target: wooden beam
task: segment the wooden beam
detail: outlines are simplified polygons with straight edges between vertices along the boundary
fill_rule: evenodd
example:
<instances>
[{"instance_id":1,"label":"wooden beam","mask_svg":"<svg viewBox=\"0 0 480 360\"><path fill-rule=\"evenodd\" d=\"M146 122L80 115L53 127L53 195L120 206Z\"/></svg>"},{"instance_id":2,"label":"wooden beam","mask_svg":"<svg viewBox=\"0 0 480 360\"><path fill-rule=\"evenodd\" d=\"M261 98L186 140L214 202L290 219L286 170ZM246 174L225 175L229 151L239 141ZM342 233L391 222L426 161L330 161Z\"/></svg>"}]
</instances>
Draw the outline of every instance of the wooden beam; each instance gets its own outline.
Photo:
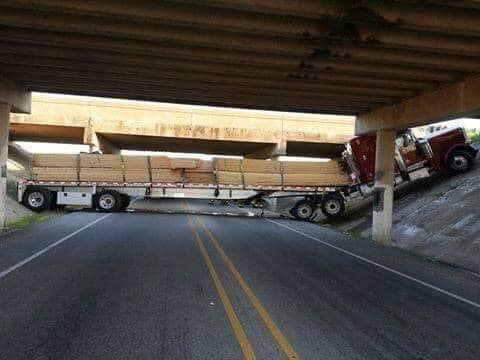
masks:
<instances>
[{"instance_id":1,"label":"wooden beam","mask_svg":"<svg viewBox=\"0 0 480 360\"><path fill-rule=\"evenodd\" d=\"M382 107L359 115L356 121L356 126L355 130L356 134L361 134L372 133L377 130L383 129L388 130L398 130L427 124L439 121L452 119L480 112L480 76L472 76L462 81L431 91L425 92L419 95L390 106Z\"/></svg>"}]
</instances>

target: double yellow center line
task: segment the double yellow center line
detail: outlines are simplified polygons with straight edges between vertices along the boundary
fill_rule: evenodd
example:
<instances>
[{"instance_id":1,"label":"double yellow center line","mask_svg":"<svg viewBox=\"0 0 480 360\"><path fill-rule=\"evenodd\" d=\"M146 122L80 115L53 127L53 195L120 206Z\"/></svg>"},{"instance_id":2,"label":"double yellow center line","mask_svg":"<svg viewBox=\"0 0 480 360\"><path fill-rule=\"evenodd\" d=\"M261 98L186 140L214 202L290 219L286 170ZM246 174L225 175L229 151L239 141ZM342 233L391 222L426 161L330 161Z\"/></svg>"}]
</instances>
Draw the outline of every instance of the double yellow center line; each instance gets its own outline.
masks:
<instances>
[{"instance_id":1,"label":"double yellow center line","mask_svg":"<svg viewBox=\"0 0 480 360\"><path fill-rule=\"evenodd\" d=\"M193 217L202 228L212 243L227 267L233 275L235 279L246 295L248 299L259 315L285 355L287 359L300 359L298 355L290 343L277 326L263 305L259 300L251 288L237 269L232 261L225 252L218 241L198 216ZM223 305L235 335L239 343L245 359L255 359L255 355L239 319L235 312L223 285L217 273L205 247L201 237L197 231L190 215L189 217L189 224L194 234L215 286Z\"/></svg>"},{"instance_id":2,"label":"double yellow center line","mask_svg":"<svg viewBox=\"0 0 480 360\"><path fill-rule=\"evenodd\" d=\"M224 307L225 311L234 333L238 341L245 359L255 359L255 355L239 319L234 310L230 300L222 283L216 271L209 255L200 236L194 226L191 216L188 216L188 221L199 247L213 281L215 287Z\"/></svg>"}]
</instances>

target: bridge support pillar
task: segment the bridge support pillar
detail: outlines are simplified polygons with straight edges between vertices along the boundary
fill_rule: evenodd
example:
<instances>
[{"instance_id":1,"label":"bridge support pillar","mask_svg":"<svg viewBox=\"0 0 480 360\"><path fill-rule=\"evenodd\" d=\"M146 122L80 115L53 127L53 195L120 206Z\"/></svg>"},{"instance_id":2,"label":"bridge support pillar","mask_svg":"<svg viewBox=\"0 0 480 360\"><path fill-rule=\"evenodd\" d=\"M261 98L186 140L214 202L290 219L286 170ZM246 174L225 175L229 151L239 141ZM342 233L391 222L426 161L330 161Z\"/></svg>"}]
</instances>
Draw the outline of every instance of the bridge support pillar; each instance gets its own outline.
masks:
<instances>
[{"instance_id":1,"label":"bridge support pillar","mask_svg":"<svg viewBox=\"0 0 480 360\"><path fill-rule=\"evenodd\" d=\"M372 235L373 240L387 245L391 245L392 218L393 214L393 202L394 170L395 140L396 132L393 130L377 130L376 148L375 179L373 212Z\"/></svg>"},{"instance_id":2,"label":"bridge support pillar","mask_svg":"<svg viewBox=\"0 0 480 360\"><path fill-rule=\"evenodd\" d=\"M8 149L9 127L9 121L11 106L8 104L0 104L0 229L4 228L6 224L6 206L7 184L7 171Z\"/></svg>"}]
</instances>

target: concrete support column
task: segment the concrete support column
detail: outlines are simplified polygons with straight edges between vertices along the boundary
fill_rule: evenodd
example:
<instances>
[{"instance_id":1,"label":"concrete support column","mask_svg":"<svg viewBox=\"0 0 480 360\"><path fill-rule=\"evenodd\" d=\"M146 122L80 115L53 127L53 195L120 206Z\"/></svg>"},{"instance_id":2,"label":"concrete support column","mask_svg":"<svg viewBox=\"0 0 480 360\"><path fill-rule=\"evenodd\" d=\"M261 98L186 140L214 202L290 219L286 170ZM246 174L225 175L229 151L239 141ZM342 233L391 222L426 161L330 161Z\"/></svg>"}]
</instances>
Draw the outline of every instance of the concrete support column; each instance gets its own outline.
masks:
<instances>
[{"instance_id":1,"label":"concrete support column","mask_svg":"<svg viewBox=\"0 0 480 360\"><path fill-rule=\"evenodd\" d=\"M8 149L9 127L9 120L11 107L7 104L0 104L0 229L4 229L6 222L6 210L7 178L7 171Z\"/></svg>"},{"instance_id":2,"label":"concrete support column","mask_svg":"<svg viewBox=\"0 0 480 360\"><path fill-rule=\"evenodd\" d=\"M396 132L393 130L377 130L376 153L374 199L373 213L372 236L373 240L387 245L391 245L392 216L393 214L393 198L394 176L394 167L395 145Z\"/></svg>"}]
</instances>

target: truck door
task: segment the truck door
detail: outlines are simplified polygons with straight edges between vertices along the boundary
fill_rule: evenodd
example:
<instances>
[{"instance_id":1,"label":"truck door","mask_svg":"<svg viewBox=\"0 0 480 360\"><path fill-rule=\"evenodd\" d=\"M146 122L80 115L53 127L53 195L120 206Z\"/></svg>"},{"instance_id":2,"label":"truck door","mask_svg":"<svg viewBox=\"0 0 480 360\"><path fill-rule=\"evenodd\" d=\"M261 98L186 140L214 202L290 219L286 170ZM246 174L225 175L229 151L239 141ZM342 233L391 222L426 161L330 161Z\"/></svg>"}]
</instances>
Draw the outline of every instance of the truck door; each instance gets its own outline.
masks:
<instances>
[{"instance_id":1,"label":"truck door","mask_svg":"<svg viewBox=\"0 0 480 360\"><path fill-rule=\"evenodd\" d=\"M396 145L405 165L407 173L424 166L426 159L421 149L417 149L417 144L415 136L414 136L409 130L396 139Z\"/></svg>"}]
</instances>

